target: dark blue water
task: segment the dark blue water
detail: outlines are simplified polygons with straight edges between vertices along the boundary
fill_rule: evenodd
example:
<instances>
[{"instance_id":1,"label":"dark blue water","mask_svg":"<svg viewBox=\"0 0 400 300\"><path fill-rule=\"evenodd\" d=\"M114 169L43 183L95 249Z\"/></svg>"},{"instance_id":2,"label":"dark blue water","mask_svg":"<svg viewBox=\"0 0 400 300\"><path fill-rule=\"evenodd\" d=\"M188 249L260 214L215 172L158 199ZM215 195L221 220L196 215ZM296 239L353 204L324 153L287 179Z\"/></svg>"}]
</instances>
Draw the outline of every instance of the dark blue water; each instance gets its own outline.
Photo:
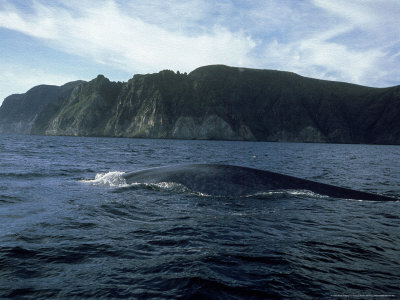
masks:
<instances>
[{"instance_id":1,"label":"dark blue water","mask_svg":"<svg viewBox=\"0 0 400 300\"><path fill-rule=\"evenodd\" d=\"M378 202L337 199L301 192L271 194L264 197L229 198L202 196L171 184L125 186L121 173L152 167L190 163L223 163L253 167L361 190L400 197L400 146L306 144L122 139L24 136L2 136L0 142L0 298L129 298L180 299L199 298L210 299L331 298L356 297L361 298L400 298L400 202Z\"/></svg>"}]
</instances>

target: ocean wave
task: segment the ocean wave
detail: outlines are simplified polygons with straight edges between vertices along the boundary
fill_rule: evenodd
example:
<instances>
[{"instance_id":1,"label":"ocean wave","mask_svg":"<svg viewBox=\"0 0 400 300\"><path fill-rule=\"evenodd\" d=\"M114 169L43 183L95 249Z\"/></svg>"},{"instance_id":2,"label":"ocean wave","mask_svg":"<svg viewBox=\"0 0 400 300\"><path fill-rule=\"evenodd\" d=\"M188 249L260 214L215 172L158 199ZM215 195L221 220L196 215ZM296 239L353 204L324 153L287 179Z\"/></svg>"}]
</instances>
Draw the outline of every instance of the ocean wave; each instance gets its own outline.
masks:
<instances>
[{"instance_id":1,"label":"ocean wave","mask_svg":"<svg viewBox=\"0 0 400 300\"><path fill-rule=\"evenodd\" d=\"M129 190L144 189L149 190L178 193L195 193L200 195L204 195L199 193L190 191L188 188L181 184L173 182L146 183L133 182L128 184L124 178L125 172L115 171L105 173L97 173L94 179L83 179L79 181L90 184L95 185L100 185L118 188L114 191L117 193Z\"/></svg>"},{"instance_id":2,"label":"ocean wave","mask_svg":"<svg viewBox=\"0 0 400 300\"><path fill-rule=\"evenodd\" d=\"M1 195L0 193L0 204L10 204L17 203L25 200L22 200L24 199L18 197L6 195Z\"/></svg>"},{"instance_id":3,"label":"ocean wave","mask_svg":"<svg viewBox=\"0 0 400 300\"><path fill-rule=\"evenodd\" d=\"M101 185L113 187L123 187L128 186L128 185L123 177L124 172L116 171L111 171L113 172L103 173L97 173L94 179L85 179L79 180L84 183L88 183L94 185Z\"/></svg>"},{"instance_id":4,"label":"ocean wave","mask_svg":"<svg viewBox=\"0 0 400 300\"><path fill-rule=\"evenodd\" d=\"M262 199L267 198L265 199L276 198L285 198L289 196L293 197L298 197L303 198L301 197L320 198L329 198L329 196L323 195L307 190L292 190L286 189L288 190L280 190L266 191L258 192L256 193L243 196L243 197L248 198L257 198Z\"/></svg>"},{"instance_id":5,"label":"ocean wave","mask_svg":"<svg viewBox=\"0 0 400 300\"><path fill-rule=\"evenodd\" d=\"M115 190L116 193L125 192L123 191L129 190L133 190L142 189L154 191L167 192L176 194L183 193L191 193L191 191L185 186L181 184L173 182L162 182L158 183L132 183L119 186L117 190Z\"/></svg>"},{"instance_id":6,"label":"ocean wave","mask_svg":"<svg viewBox=\"0 0 400 300\"><path fill-rule=\"evenodd\" d=\"M44 172L20 172L22 173L14 172L8 172L6 173L0 173L0 178L10 178L25 179L40 178L45 177L49 177L49 174Z\"/></svg>"}]
</instances>

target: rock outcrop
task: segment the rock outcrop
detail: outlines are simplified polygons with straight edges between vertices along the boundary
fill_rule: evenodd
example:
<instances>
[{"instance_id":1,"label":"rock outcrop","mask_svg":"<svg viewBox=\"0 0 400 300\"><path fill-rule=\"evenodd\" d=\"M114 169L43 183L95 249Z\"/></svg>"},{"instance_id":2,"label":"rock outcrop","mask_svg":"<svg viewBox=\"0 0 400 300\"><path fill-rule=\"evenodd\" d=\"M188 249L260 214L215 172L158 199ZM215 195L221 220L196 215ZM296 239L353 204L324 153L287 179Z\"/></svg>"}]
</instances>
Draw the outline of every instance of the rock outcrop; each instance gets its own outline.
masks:
<instances>
[{"instance_id":1,"label":"rock outcrop","mask_svg":"<svg viewBox=\"0 0 400 300\"><path fill-rule=\"evenodd\" d=\"M0 132L61 135L135 137L152 138L207 139L306 142L361 143L400 144L400 86L385 88L374 88L345 83L306 78L290 72L236 68L219 65L200 67L187 75L166 70L154 74L136 75L127 82L112 82L101 75L89 82L77 82L68 84L69 89L55 87L36 87L22 95L14 95L7 98L0 110ZM40 97L32 97L35 90L40 90ZM63 95L58 95L61 88L65 91Z\"/></svg>"},{"instance_id":2,"label":"rock outcrop","mask_svg":"<svg viewBox=\"0 0 400 300\"><path fill-rule=\"evenodd\" d=\"M32 88L24 94L16 94L6 97L0 109L0 134L29 134L35 122L38 115L47 105L51 105L63 98L68 98L72 90L83 81L74 81L66 84L62 86L40 85Z\"/></svg>"}]
</instances>

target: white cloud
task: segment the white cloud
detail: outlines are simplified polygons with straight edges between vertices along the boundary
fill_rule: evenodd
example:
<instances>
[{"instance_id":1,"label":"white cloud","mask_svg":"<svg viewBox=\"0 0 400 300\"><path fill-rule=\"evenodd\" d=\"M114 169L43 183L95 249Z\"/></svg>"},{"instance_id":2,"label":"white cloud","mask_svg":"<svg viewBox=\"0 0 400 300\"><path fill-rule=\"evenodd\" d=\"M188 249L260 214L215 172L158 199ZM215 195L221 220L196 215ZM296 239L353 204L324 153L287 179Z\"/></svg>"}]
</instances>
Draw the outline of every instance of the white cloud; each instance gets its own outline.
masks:
<instances>
[{"instance_id":1,"label":"white cloud","mask_svg":"<svg viewBox=\"0 0 400 300\"><path fill-rule=\"evenodd\" d=\"M400 2L396 0L309 0L305 1L273 0L266 1L250 0L241 2L229 0L216 2L201 0L180 1L140 0L85 0L51 1L37 0L21 6L15 6L12 1L0 0L0 26L41 41L48 51L54 49L73 58L79 56L81 62L87 60L91 66L98 64L103 65L105 70L121 70L130 74L152 72L167 69L190 71L200 66L210 64L220 64L292 71L307 76L325 79L345 81L372 86L386 86L400 83L400 49ZM63 70L52 69L48 73L43 66L32 63L30 67L42 75L35 81L26 73L11 78L24 81L14 84L28 88L26 82L53 82L49 76L62 78ZM6 78L3 71L0 90L5 91ZM79 76L66 80L83 78ZM7 68L12 69L10 61ZM75 72L68 68L70 74Z\"/></svg>"},{"instance_id":2,"label":"white cloud","mask_svg":"<svg viewBox=\"0 0 400 300\"><path fill-rule=\"evenodd\" d=\"M279 69L294 71L303 75L325 79L344 81L373 86L386 86L400 83L400 73L398 69L399 61L397 56L400 39L400 3L392 1L378 1L312 0L321 11L315 10L314 19L318 19L322 29L311 31L302 30L296 33L301 34L287 41L276 39L266 44L263 57L270 60L271 64Z\"/></svg>"},{"instance_id":3,"label":"white cloud","mask_svg":"<svg viewBox=\"0 0 400 300\"><path fill-rule=\"evenodd\" d=\"M368 85L368 81L379 80L379 76L385 75L375 68L383 58L384 54L378 49L354 50L342 44L328 41L330 38L343 31L344 28L337 28L319 35L315 35L305 39L289 43L280 43L276 40L268 45L265 52L265 57L267 57L274 63L277 68L282 69L290 70L306 76L334 80L351 82Z\"/></svg>"},{"instance_id":4,"label":"white cloud","mask_svg":"<svg viewBox=\"0 0 400 300\"><path fill-rule=\"evenodd\" d=\"M344 0L313 0L314 4L319 7L346 20L355 26L365 29L374 30L380 30L384 27L389 27L398 32L400 32L400 28L396 25L398 21L396 22L400 12L400 6L398 0L383 0L379 1L373 0L354 0L350 1Z\"/></svg>"},{"instance_id":5,"label":"white cloud","mask_svg":"<svg viewBox=\"0 0 400 300\"><path fill-rule=\"evenodd\" d=\"M70 11L59 7L50 7L39 3L35 3L35 14L27 16L17 10L5 11L0 12L0 26L25 33L25 34L43 39L53 47L72 54L87 57L101 63L115 66L131 72L155 71L165 68L179 69L185 71L189 71L199 66L208 64L223 63L231 65L252 65L251 59L248 54L255 45L254 41L248 36L241 32L232 32L223 27L217 26L212 27L209 32L192 35L188 35L180 31L168 31L159 25L151 24L144 21L123 11L114 1L105 1L96 6L81 5L80 14L74 14ZM190 8L183 7L179 10L186 10Z\"/></svg>"}]
</instances>

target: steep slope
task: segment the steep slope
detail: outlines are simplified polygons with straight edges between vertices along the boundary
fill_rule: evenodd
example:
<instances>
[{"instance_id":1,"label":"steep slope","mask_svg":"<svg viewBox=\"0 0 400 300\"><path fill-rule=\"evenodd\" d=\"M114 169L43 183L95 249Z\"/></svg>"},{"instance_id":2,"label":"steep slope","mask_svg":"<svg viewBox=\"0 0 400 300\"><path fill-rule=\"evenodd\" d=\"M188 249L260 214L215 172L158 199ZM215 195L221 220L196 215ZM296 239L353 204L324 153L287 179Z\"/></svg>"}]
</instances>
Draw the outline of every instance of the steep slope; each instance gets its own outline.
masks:
<instances>
[{"instance_id":1,"label":"steep slope","mask_svg":"<svg viewBox=\"0 0 400 300\"><path fill-rule=\"evenodd\" d=\"M68 99L59 102L55 104L49 105L38 115L38 120L33 127L32 133L37 134L60 135L91 136L104 136L104 128L107 121L115 112L116 100L122 86L122 83L111 82L101 74L98 77L89 82L80 84L73 92Z\"/></svg>"},{"instance_id":2,"label":"steep slope","mask_svg":"<svg viewBox=\"0 0 400 300\"><path fill-rule=\"evenodd\" d=\"M0 133L17 134L29 134L37 116L48 104L55 102L62 98L67 98L75 87L81 83L81 81L74 81L61 86L41 85L34 87L26 92L25 94L15 94L6 98L0 108Z\"/></svg>"},{"instance_id":3,"label":"steep slope","mask_svg":"<svg viewBox=\"0 0 400 300\"><path fill-rule=\"evenodd\" d=\"M190 75L200 81L203 101L210 103L217 103L221 105L214 109L230 124L234 125L245 124L251 131L257 140L305 142L368 143L400 143L399 124L400 103L399 86L381 89L361 86L345 83L319 80L303 77L292 73L267 70L259 70L232 68L221 66L210 66L196 69Z\"/></svg>"},{"instance_id":4,"label":"steep slope","mask_svg":"<svg viewBox=\"0 0 400 300\"><path fill-rule=\"evenodd\" d=\"M165 70L154 74L136 75L126 83L112 82L101 75L89 82L79 84L68 97L58 97L58 101L50 101L31 121L33 134L162 138L246 140L302 142L365 143L400 144L400 86L385 88L374 88L339 82L327 81L308 78L289 72L228 67L223 65L213 65L199 68L188 74ZM19 112L19 108L14 107L14 117ZM7 100L6 107L10 111L10 106ZM49 91L49 98L55 98Z\"/></svg>"}]
</instances>

